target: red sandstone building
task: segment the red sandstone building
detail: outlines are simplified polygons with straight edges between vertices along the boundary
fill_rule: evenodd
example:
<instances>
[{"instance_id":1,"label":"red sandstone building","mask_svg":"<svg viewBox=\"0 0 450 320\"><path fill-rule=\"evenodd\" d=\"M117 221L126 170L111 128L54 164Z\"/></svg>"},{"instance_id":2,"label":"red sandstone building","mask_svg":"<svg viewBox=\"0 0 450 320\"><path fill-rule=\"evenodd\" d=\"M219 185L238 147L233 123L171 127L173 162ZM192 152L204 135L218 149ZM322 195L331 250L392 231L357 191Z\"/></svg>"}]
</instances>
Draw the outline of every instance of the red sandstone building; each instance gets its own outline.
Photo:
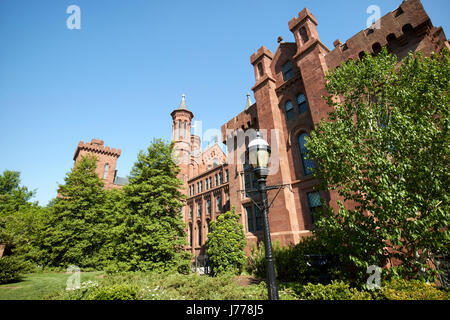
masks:
<instances>
[{"instance_id":1,"label":"red sandstone building","mask_svg":"<svg viewBox=\"0 0 450 320\"><path fill-rule=\"evenodd\" d=\"M260 213L243 191L254 184L245 166L237 160L242 159L251 136L249 129L267 130L266 140L271 144L272 154L276 154L280 169L268 177L268 185L287 185L280 192L270 209L269 218L272 241L285 245L298 242L300 238L309 234L313 224L313 213L321 207L321 198L336 204L336 194L313 190L319 182L312 176L310 168L315 164L305 158L307 151L304 146L304 138L314 129L315 125L331 111L321 96L326 95L324 75L349 59L359 60L365 52L376 55L384 45L401 60L409 52L421 51L427 55L450 46L441 27L434 27L419 0L409 0L403 2L397 9L380 18L380 29L370 28L360 31L344 43L338 40L334 41L334 49L330 50L320 40L316 27L318 23L313 14L305 8L287 24L296 42L283 42L281 38L275 54L263 46L250 56L250 62L254 69L255 83L252 88L256 102L252 103L249 96L244 110L222 126L222 142L228 145L227 156L217 141L202 151L200 137L190 133L194 114L187 108L184 95L179 107L172 112L172 139L179 162L180 170L179 177L183 182L187 200L182 212L187 228L189 248L195 255L203 255L210 222L217 219L218 215L234 207L241 218L248 242L247 249L262 239L262 218ZM111 188L127 182L116 177L115 165L121 151L102 147L104 142L93 139L91 143L80 143L75 154L74 161L84 152L92 151L100 156L98 174L105 179L105 188ZM269 200L274 194L269 193Z\"/></svg>"},{"instance_id":2,"label":"red sandstone building","mask_svg":"<svg viewBox=\"0 0 450 320\"><path fill-rule=\"evenodd\" d=\"M321 207L320 197L335 204L336 193L313 191L318 182L311 174L310 168L315 165L305 158L304 138L313 130L315 125L331 111L322 96L326 95L324 74L350 59L357 60L366 52L376 55L384 45L401 60L409 52L421 51L427 55L450 46L441 27L434 27L430 19L419 0L404 1L397 9L380 18L380 29L370 28L360 31L344 43L338 40L334 41L334 49L330 50L321 41L316 28L318 23L313 14L305 8L287 24L296 42L283 42L280 38L277 50L273 53L263 46L249 58L254 69L255 83L252 88L256 102L252 104L248 98L245 109L222 126L222 142L228 146L228 157L223 153L217 143L201 152L199 138L190 134L190 130L193 113L187 109L183 98L179 108L172 112L173 124L172 139L186 161L181 166L180 177L183 181L188 199L182 215L188 227L189 248L195 255L203 255L210 221L215 220L219 214L234 207L241 218L248 242L247 249L262 239L262 216L243 190L252 187L253 182L244 165L238 161L244 153L251 136L245 134L250 129L268 130L266 138L279 161L279 170L267 178L268 185L288 185L279 194L269 212L269 220L272 240L285 245L298 242L300 238L309 234L313 224L313 213ZM271 138L274 129L278 129L276 139ZM247 139L238 139L239 134L244 134ZM269 192L269 199L275 195ZM270 143L277 140L276 146Z\"/></svg>"}]
</instances>

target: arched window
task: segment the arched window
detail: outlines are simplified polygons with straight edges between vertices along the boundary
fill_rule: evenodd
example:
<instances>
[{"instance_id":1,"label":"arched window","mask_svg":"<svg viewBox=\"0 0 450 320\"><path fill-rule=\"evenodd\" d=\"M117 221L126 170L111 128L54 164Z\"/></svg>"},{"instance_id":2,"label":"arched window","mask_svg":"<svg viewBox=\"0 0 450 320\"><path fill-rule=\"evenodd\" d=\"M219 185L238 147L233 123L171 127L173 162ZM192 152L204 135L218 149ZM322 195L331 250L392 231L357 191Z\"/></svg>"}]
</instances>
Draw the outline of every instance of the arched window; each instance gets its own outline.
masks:
<instances>
[{"instance_id":1,"label":"arched window","mask_svg":"<svg viewBox=\"0 0 450 320\"><path fill-rule=\"evenodd\" d=\"M187 136L187 123L185 120L184 125L184 133L183 136L185 140Z\"/></svg>"},{"instance_id":2,"label":"arched window","mask_svg":"<svg viewBox=\"0 0 450 320\"><path fill-rule=\"evenodd\" d=\"M293 106L291 101L287 101L284 107L285 109L286 120L289 120L293 118L294 117L294 113Z\"/></svg>"},{"instance_id":3,"label":"arched window","mask_svg":"<svg viewBox=\"0 0 450 320\"><path fill-rule=\"evenodd\" d=\"M305 138L308 137L307 133L301 133L298 138L298 142L303 169L304 175L308 175L312 174L312 169L316 168L315 167L314 161L307 158L308 151L307 150L305 146L306 141Z\"/></svg>"},{"instance_id":4,"label":"arched window","mask_svg":"<svg viewBox=\"0 0 450 320\"><path fill-rule=\"evenodd\" d=\"M380 44L380 43L377 42L372 45L372 50L374 55L378 55L381 52L382 48Z\"/></svg>"},{"instance_id":5,"label":"arched window","mask_svg":"<svg viewBox=\"0 0 450 320\"><path fill-rule=\"evenodd\" d=\"M178 140L180 138L181 128L181 120L179 120L178 123Z\"/></svg>"},{"instance_id":6,"label":"arched window","mask_svg":"<svg viewBox=\"0 0 450 320\"><path fill-rule=\"evenodd\" d=\"M108 162L107 164L106 162L105 166L103 179L106 179L107 177L109 166Z\"/></svg>"},{"instance_id":7,"label":"arched window","mask_svg":"<svg viewBox=\"0 0 450 320\"><path fill-rule=\"evenodd\" d=\"M297 96L297 102L298 106L299 114L302 114L308 111L308 103L307 103L305 95L302 93Z\"/></svg>"}]
</instances>

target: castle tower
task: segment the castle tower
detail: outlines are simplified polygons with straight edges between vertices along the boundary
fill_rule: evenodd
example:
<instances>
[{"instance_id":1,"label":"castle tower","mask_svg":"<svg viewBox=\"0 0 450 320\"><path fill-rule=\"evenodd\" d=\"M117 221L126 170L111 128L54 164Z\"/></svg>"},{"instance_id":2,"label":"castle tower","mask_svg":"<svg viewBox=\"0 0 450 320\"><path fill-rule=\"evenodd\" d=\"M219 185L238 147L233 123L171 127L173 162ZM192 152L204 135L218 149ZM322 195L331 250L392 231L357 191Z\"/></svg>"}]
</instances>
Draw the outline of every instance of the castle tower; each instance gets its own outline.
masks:
<instances>
[{"instance_id":1,"label":"castle tower","mask_svg":"<svg viewBox=\"0 0 450 320\"><path fill-rule=\"evenodd\" d=\"M185 99L185 95L183 94L179 107L172 112L171 115L173 120L172 129L172 140L174 143L174 155L176 156L180 171L178 177L183 183L184 188L183 193L187 194L188 185L187 183L190 175L191 153L191 122L194 116L192 112L187 109Z\"/></svg>"},{"instance_id":2,"label":"castle tower","mask_svg":"<svg viewBox=\"0 0 450 320\"><path fill-rule=\"evenodd\" d=\"M80 141L75 152L73 159L75 162L75 164L84 156L89 153L94 154L98 159L96 172L99 177L103 180L104 184L104 188L107 190L114 188L121 188L122 185L116 183L116 166L117 160L121 154L121 150L104 146L104 141L97 139L92 139L90 143L86 142Z\"/></svg>"}]
</instances>

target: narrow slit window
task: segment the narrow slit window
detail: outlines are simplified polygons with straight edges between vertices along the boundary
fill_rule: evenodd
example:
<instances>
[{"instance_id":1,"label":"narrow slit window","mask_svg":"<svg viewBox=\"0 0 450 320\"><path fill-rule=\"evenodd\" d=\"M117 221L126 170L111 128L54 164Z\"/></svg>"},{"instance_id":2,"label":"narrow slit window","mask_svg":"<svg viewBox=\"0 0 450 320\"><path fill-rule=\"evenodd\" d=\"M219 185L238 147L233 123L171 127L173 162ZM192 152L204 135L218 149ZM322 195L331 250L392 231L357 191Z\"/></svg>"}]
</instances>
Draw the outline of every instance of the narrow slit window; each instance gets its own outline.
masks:
<instances>
[{"instance_id":1,"label":"narrow slit window","mask_svg":"<svg viewBox=\"0 0 450 320\"><path fill-rule=\"evenodd\" d=\"M106 179L107 177L109 166L108 162L107 164L105 164L104 174L103 179Z\"/></svg>"}]
</instances>

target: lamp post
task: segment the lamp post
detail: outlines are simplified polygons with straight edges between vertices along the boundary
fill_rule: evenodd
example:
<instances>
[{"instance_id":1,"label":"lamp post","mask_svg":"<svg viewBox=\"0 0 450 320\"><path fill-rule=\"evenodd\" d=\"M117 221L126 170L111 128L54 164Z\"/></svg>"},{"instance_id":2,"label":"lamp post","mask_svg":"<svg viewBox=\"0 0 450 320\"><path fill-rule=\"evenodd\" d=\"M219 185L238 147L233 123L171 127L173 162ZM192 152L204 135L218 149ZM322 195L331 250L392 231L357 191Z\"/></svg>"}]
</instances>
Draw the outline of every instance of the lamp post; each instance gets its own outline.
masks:
<instances>
[{"instance_id":1,"label":"lamp post","mask_svg":"<svg viewBox=\"0 0 450 320\"><path fill-rule=\"evenodd\" d=\"M261 197L262 202L264 237L265 250L268 287L268 296L269 300L279 300L274 264L268 217L268 211L267 192L268 188L266 185L266 179L268 175L268 167L271 150L269 145L261 136L260 132L257 130L257 137L249 143L248 148L249 162L253 169L258 185L258 191Z\"/></svg>"}]
</instances>

